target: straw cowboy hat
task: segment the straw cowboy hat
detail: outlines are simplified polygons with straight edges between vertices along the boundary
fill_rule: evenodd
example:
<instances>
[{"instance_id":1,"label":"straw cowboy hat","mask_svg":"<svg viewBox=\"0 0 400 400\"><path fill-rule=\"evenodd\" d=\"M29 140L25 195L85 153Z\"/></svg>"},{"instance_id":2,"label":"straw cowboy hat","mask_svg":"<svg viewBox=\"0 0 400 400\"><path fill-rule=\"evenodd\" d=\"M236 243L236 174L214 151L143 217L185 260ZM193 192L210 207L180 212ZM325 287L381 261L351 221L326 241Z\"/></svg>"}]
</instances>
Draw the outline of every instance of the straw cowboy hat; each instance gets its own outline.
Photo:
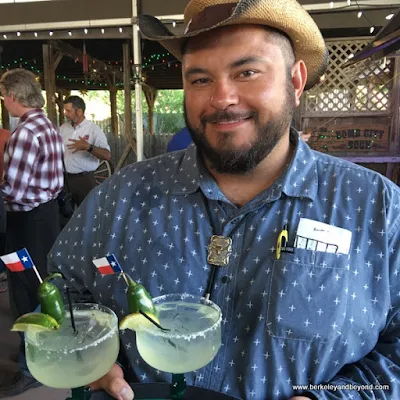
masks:
<instances>
[{"instance_id":1,"label":"straw cowboy hat","mask_svg":"<svg viewBox=\"0 0 400 400\"><path fill-rule=\"evenodd\" d=\"M181 48L183 43L186 39L222 26L238 24L256 24L269 26L285 33L291 40L295 55L297 60L303 60L307 66L308 75L306 89L310 88L319 81L320 76L324 73L328 62L328 53L324 40L318 27L311 17L296 0L190 0L184 11L185 31L183 35L175 35L157 18L147 15L139 15L138 20L139 27L143 36L147 39L160 42L165 48L179 60L182 60Z\"/></svg>"}]
</instances>

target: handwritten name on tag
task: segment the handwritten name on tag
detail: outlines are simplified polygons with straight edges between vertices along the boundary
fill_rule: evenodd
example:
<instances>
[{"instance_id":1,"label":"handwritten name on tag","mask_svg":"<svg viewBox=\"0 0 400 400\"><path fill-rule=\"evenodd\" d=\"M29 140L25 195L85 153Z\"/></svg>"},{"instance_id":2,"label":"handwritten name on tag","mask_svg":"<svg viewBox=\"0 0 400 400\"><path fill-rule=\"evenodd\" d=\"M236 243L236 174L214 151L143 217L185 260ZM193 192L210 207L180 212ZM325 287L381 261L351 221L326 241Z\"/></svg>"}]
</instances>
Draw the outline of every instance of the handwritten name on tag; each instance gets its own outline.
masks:
<instances>
[{"instance_id":1,"label":"handwritten name on tag","mask_svg":"<svg viewBox=\"0 0 400 400\"><path fill-rule=\"evenodd\" d=\"M352 236L352 232L346 229L334 226L321 222L305 218L301 218L298 226L295 243L295 247L316 251L343 254L349 254Z\"/></svg>"}]
</instances>

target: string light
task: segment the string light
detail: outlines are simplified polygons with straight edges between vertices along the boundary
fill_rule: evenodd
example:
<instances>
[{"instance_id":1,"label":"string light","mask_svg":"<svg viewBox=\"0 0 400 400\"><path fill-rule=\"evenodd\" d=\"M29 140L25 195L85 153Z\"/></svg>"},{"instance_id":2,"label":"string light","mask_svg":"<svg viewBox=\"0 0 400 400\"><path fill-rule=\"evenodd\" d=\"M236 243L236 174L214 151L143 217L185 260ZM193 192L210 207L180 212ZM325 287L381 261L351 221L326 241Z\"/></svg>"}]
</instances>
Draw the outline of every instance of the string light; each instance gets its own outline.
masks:
<instances>
[{"instance_id":1,"label":"string light","mask_svg":"<svg viewBox=\"0 0 400 400\"><path fill-rule=\"evenodd\" d=\"M332 0L330 3L330 8L332 9L334 6L334 4Z\"/></svg>"},{"instance_id":2,"label":"string light","mask_svg":"<svg viewBox=\"0 0 400 400\"><path fill-rule=\"evenodd\" d=\"M53 31L50 31L49 34L51 36L53 36Z\"/></svg>"},{"instance_id":3,"label":"string light","mask_svg":"<svg viewBox=\"0 0 400 400\"><path fill-rule=\"evenodd\" d=\"M3 38L6 39L7 39L7 35L5 34L3 34Z\"/></svg>"},{"instance_id":4,"label":"string light","mask_svg":"<svg viewBox=\"0 0 400 400\"><path fill-rule=\"evenodd\" d=\"M359 11L357 15L357 18L361 18L362 14L363 15L362 11Z\"/></svg>"},{"instance_id":5,"label":"string light","mask_svg":"<svg viewBox=\"0 0 400 400\"><path fill-rule=\"evenodd\" d=\"M72 32L70 30L68 33L69 36L72 36Z\"/></svg>"},{"instance_id":6,"label":"string light","mask_svg":"<svg viewBox=\"0 0 400 400\"><path fill-rule=\"evenodd\" d=\"M34 36L37 37L38 37L38 36L37 32L34 32Z\"/></svg>"},{"instance_id":7,"label":"string light","mask_svg":"<svg viewBox=\"0 0 400 400\"><path fill-rule=\"evenodd\" d=\"M347 0L348 7L349 6L351 5L351 0Z\"/></svg>"},{"instance_id":8,"label":"string light","mask_svg":"<svg viewBox=\"0 0 400 400\"><path fill-rule=\"evenodd\" d=\"M105 32L104 28L102 28L101 31L102 34L106 33Z\"/></svg>"},{"instance_id":9,"label":"string light","mask_svg":"<svg viewBox=\"0 0 400 400\"><path fill-rule=\"evenodd\" d=\"M176 22L174 20L172 23L173 28L174 27L176 27Z\"/></svg>"},{"instance_id":10,"label":"string light","mask_svg":"<svg viewBox=\"0 0 400 400\"><path fill-rule=\"evenodd\" d=\"M385 17L385 19L390 20L393 18L394 14L393 13L388 15Z\"/></svg>"},{"instance_id":11,"label":"string light","mask_svg":"<svg viewBox=\"0 0 400 400\"><path fill-rule=\"evenodd\" d=\"M124 32L123 31L122 27L120 27L119 30L120 33Z\"/></svg>"},{"instance_id":12,"label":"string light","mask_svg":"<svg viewBox=\"0 0 400 400\"><path fill-rule=\"evenodd\" d=\"M86 34L88 33L88 29L85 28L84 31L85 35Z\"/></svg>"},{"instance_id":13,"label":"string light","mask_svg":"<svg viewBox=\"0 0 400 400\"><path fill-rule=\"evenodd\" d=\"M18 31L16 34L19 38L21 36L21 32Z\"/></svg>"},{"instance_id":14,"label":"string light","mask_svg":"<svg viewBox=\"0 0 400 400\"><path fill-rule=\"evenodd\" d=\"M371 27L370 30L371 35L374 31L376 29L374 28L376 27Z\"/></svg>"}]
</instances>

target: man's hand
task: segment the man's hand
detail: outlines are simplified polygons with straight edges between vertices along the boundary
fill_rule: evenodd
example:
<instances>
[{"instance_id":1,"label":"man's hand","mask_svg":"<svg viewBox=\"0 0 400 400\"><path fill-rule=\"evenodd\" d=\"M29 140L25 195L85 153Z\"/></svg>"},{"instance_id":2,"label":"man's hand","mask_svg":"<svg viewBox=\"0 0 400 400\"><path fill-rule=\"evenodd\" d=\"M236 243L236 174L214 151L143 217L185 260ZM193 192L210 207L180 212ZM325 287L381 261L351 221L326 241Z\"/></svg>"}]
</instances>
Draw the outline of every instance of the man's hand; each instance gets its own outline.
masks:
<instances>
[{"instance_id":1,"label":"man's hand","mask_svg":"<svg viewBox=\"0 0 400 400\"><path fill-rule=\"evenodd\" d=\"M83 137L79 136L79 140L75 139L69 139L70 143L71 141L72 143L67 145L67 148L71 150L74 154L77 151L85 151L89 150L90 146L90 145Z\"/></svg>"},{"instance_id":2,"label":"man's hand","mask_svg":"<svg viewBox=\"0 0 400 400\"><path fill-rule=\"evenodd\" d=\"M128 384L124 379L123 372L120 366L114 364L108 373L101 378L94 382L90 386L91 390L104 390L117 400L131 400L134 398L134 394L132 390Z\"/></svg>"}]
</instances>

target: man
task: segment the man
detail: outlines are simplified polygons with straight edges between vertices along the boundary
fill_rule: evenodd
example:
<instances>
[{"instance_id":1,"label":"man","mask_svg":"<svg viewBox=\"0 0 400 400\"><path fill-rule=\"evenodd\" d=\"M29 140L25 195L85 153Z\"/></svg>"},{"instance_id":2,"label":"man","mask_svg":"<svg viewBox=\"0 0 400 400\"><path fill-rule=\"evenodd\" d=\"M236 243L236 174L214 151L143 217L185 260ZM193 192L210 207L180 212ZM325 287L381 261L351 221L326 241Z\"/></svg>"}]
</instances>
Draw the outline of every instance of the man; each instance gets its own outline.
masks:
<instances>
[{"instance_id":1,"label":"man","mask_svg":"<svg viewBox=\"0 0 400 400\"><path fill-rule=\"evenodd\" d=\"M128 313L124 281L112 275L101 276L90 261L114 253L124 270L146 287L153 297L164 294L185 292L204 295L214 270L216 274L210 297L222 310L222 345L215 358L205 368L185 374L188 384L211 389L244 399L273 399L282 400L371 398L390 399L400 398L399 346L400 284L398 277L400 261L400 190L391 182L370 170L311 150L289 125L304 88L316 83L327 65L325 44L317 26L296 0L253 0L230 1L191 0L185 10L186 34L175 38L156 18L140 16L140 30L145 37L158 40L182 62L186 123L196 144L185 151L172 153L126 167L90 195L50 253L51 270L61 270L72 289L114 309L121 318ZM117 399L132 399L132 394L125 380L146 383L170 380L170 375L150 368L137 351L134 332L125 331L121 338L121 361L125 356L124 371L116 365L91 387L104 389ZM223 236L232 249L218 247L212 235ZM221 255L217 268L206 259Z\"/></svg>"},{"instance_id":2,"label":"man","mask_svg":"<svg viewBox=\"0 0 400 400\"><path fill-rule=\"evenodd\" d=\"M19 122L12 134L6 146L4 158L4 178L0 186L5 203L7 215L6 238L6 254L25 248L27 248L42 278L47 277L47 268L46 264L47 254L53 245L59 231L58 205L56 199L63 185L62 160L63 152L62 138L45 114L42 109L45 102L41 92L41 85L33 73L23 69L16 69L4 73L0 80L0 91L5 105L11 116L19 118ZM30 269L20 273L10 273L7 269L11 310L15 318L34 310L38 306L37 291L39 283L34 270ZM0 395L9 394L17 394L38 384L33 378L18 373L9 388L2 388Z\"/></svg>"},{"instance_id":3,"label":"man","mask_svg":"<svg viewBox=\"0 0 400 400\"><path fill-rule=\"evenodd\" d=\"M96 185L94 172L99 165L100 160L110 160L111 154L107 139L100 127L85 118L85 110L86 106L84 100L77 96L69 96L64 101L64 113L68 121L59 128L64 141L65 149L65 156L66 180L74 202L79 206L88 194Z\"/></svg>"}]
</instances>

